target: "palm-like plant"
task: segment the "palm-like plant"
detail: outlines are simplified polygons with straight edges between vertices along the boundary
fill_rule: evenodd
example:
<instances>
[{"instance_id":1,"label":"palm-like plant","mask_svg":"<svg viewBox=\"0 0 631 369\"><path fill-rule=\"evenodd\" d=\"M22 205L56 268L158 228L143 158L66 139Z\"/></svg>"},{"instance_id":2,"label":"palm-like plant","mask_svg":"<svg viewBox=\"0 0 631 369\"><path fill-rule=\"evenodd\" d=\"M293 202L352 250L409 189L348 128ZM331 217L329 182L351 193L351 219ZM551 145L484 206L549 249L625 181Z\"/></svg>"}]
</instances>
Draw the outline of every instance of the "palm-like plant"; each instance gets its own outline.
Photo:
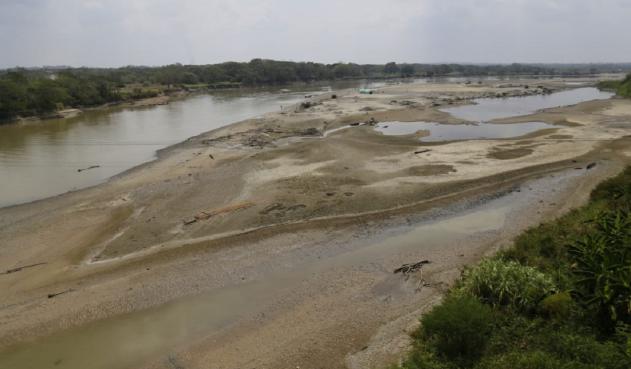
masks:
<instances>
[{"instance_id":1,"label":"palm-like plant","mask_svg":"<svg viewBox=\"0 0 631 369\"><path fill-rule=\"evenodd\" d=\"M612 330L618 322L623 323L631 323L631 217L627 211L619 210L614 212L602 213L593 220L593 231L589 232L581 239L568 246L572 263L572 272L575 278L573 294L585 307L595 312L606 330Z\"/></svg>"}]
</instances>

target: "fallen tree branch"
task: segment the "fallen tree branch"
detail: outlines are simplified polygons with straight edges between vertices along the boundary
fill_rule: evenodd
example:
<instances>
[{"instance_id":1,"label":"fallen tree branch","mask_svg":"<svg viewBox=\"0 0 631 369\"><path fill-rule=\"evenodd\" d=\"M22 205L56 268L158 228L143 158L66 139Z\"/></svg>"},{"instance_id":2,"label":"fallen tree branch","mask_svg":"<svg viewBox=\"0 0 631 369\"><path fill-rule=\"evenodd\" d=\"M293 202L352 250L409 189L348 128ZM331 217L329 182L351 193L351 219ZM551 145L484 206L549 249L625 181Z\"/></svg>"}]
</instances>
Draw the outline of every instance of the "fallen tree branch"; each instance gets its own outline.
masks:
<instances>
[{"instance_id":1,"label":"fallen tree branch","mask_svg":"<svg viewBox=\"0 0 631 369\"><path fill-rule=\"evenodd\" d=\"M77 169L77 172L80 172L92 169L100 168L100 165L93 165L91 166L90 166L86 168Z\"/></svg>"},{"instance_id":2,"label":"fallen tree branch","mask_svg":"<svg viewBox=\"0 0 631 369\"><path fill-rule=\"evenodd\" d=\"M67 290L55 293L51 293L46 296L50 299L60 295L74 291L73 289L67 289Z\"/></svg>"},{"instance_id":3,"label":"fallen tree branch","mask_svg":"<svg viewBox=\"0 0 631 369\"><path fill-rule=\"evenodd\" d=\"M27 265L22 266L6 270L5 272L0 273L1 274L9 274L21 271L24 269L33 267L41 265L47 264L47 262L41 262L39 263L38 263Z\"/></svg>"},{"instance_id":4,"label":"fallen tree branch","mask_svg":"<svg viewBox=\"0 0 631 369\"><path fill-rule=\"evenodd\" d=\"M420 270L421 269L423 265L428 264L431 262L428 260L423 260L416 263L404 264L400 267L394 270L394 274L401 273L404 275L410 274Z\"/></svg>"},{"instance_id":5,"label":"fallen tree branch","mask_svg":"<svg viewBox=\"0 0 631 369\"><path fill-rule=\"evenodd\" d=\"M251 202L245 202L239 203L221 208L208 211L202 211L190 218L183 220L184 225L189 225L201 220L205 220L215 216L235 211L246 209L255 206L255 204Z\"/></svg>"}]
</instances>

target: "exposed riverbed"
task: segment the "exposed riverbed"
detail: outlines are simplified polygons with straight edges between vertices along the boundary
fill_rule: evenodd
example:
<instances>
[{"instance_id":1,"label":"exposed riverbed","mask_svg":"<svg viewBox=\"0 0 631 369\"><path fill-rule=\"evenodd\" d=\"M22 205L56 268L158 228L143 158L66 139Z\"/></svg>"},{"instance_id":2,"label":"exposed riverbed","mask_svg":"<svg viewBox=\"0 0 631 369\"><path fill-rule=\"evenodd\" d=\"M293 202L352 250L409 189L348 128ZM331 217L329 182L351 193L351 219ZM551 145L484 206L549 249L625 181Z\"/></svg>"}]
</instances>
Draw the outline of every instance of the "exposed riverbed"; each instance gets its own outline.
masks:
<instances>
[{"instance_id":1,"label":"exposed riverbed","mask_svg":"<svg viewBox=\"0 0 631 369\"><path fill-rule=\"evenodd\" d=\"M619 99L587 102L496 122L468 123L436 108L499 94L517 97L531 94L532 81L518 81L510 89L492 82L388 85L366 95L350 90L314 99L314 105L265 114L194 137L160 155L160 159L91 188L23 205L0 208L0 271L16 271L0 275L0 367L25 368L207 368L209 364L225 369L297 367L306 368L343 368L347 354L396 353L396 349L364 348L384 325L408 319L404 325L394 325L393 333L405 336L405 325L415 321L420 307L430 304L458 275L459 269L511 239L520 230L581 203L595 183L619 170L631 157L628 148L630 102ZM400 122L400 127L417 122L441 122L444 126L480 128L493 125L521 127L522 122L540 122L549 126L528 127L529 136L514 131L507 137L470 140L460 132L443 142L428 143L411 134L376 134L377 122ZM425 259L433 262L409 280L391 272L402 264ZM169 114L178 104L142 110L113 111ZM562 81L536 82L555 92L568 88ZM181 101L181 107L198 100L203 96ZM373 356L358 361L378 363Z\"/></svg>"},{"instance_id":2,"label":"exposed riverbed","mask_svg":"<svg viewBox=\"0 0 631 369\"><path fill-rule=\"evenodd\" d=\"M222 331L236 321L267 312L275 301L287 299L287 295L294 295L304 288L307 294L301 298L316 298L318 292L312 286L326 284L332 278L359 270L369 273L379 282L374 286L376 295L359 304L369 306L402 288L406 290L414 287L419 281L412 281L408 287L402 276L389 276L392 259L414 261L430 257L437 265L428 267L429 272L445 267L435 255L442 245L452 245L476 239L470 246L458 248L459 253L470 255L476 251L480 240L491 243L501 239L507 231L517 229L524 222L515 217L523 211L530 210L536 202L555 198L555 190L561 190L582 174L574 171L525 184L524 191L500 193L497 197L474 204L465 203L449 208L437 210L435 218L416 216L406 219L389 220L390 226L379 231L366 229L371 238L362 237L345 246L321 245L307 254L290 252L269 263L276 264L280 261L293 267L275 266L276 272L263 272L255 281L238 284L165 304L158 307L97 322L80 328L62 332L42 340L15 348L0 355L0 367L18 369L135 369L149 358L162 356L164 361L175 360L173 348Z\"/></svg>"}]
</instances>

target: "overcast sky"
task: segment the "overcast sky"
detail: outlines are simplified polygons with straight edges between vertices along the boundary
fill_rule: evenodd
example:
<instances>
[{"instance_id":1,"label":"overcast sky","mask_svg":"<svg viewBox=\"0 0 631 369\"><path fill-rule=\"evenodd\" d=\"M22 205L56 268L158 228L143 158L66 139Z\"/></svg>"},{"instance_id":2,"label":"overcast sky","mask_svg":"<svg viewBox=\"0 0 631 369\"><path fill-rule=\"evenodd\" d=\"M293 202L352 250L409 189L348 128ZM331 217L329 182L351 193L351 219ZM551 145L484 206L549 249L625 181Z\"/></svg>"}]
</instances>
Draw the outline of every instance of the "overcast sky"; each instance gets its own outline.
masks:
<instances>
[{"instance_id":1,"label":"overcast sky","mask_svg":"<svg viewBox=\"0 0 631 369\"><path fill-rule=\"evenodd\" d=\"M509 62L631 62L631 36L629 29L631 14L631 0L260 0L0 0L0 67L53 65L92 66L160 65L178 62L185 64L205 64L231 60L246 61L257 57L283 60L327 62L350 61L359 63L412 62L472 62L476 63Z\"/></svg>"}]
</instances>

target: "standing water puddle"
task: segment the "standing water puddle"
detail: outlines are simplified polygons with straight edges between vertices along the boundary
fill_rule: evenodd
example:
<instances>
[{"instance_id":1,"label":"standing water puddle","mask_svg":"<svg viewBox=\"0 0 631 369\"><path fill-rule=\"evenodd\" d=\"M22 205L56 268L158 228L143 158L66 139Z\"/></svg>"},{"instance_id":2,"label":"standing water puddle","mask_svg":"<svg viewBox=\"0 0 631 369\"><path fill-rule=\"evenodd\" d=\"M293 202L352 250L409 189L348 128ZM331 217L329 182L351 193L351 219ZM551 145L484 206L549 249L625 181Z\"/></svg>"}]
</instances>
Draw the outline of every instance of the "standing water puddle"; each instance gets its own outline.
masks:
<instances>
[{"instance_id":1,"label":"standing water puddle","mask_svg":"<svg viewBox=\"0 0 631 369\"><path fill-rule=\"evenodd\" d=\"M607 99L611 98L614 94L609 92L605 92L593 87L584 87L558 92L547 95L540 95L520 97L496 98L491 98L475 99L475 105L467 105L441 109L441 111L448 113L458 118L474 122L482 122L497 119L531 114L539 110L556 107L572 105L587 101Z\"/></svg>"},{"instance_id":2,"label":"standing water puddle","mask_svg":"<svg viewBox=\"0 0 631 369\"><path fill-rule=\"evenodd\" d=\"M479 139L492 139L518 137L533 132L548 128L558 128L553 125L540 122L533 122L509 124L492 124L488 123L472 124L444 124L428 122L384 122L377 125L374 129L386 135L406 135L413 134L419 131L427 131L429 134L419 140L427 142Z\"/></svg>"},{"instance_id":3,"label":"standing water puddle","mask_svg":"<svg viewBox=\"0 0 631 369\"><path fill-rule=\"evenodd\" d=\"M539 110L555 107L571 105L587 101L611 98L614 94L609 92L605 92L592 87L585 87L543 95L519 97L474 99L475 105L465 105L442 109L441 111L448 113L455 117L473 122L478 122L477 124L455 125L449 125L432 122L386 122L380 123L373 129L386 135L406 135L413 134L419 131L427 131L428 135L420 139L426 142L478 139L492 139L516 137L548 128L558 128L553 125L540 122L531 122L511 124L499 124L485 123L491 120L531 114ZM344 126L324 132L324 137L341 130L351 128L351 126Z\"/></svg>"}]
</instances>

